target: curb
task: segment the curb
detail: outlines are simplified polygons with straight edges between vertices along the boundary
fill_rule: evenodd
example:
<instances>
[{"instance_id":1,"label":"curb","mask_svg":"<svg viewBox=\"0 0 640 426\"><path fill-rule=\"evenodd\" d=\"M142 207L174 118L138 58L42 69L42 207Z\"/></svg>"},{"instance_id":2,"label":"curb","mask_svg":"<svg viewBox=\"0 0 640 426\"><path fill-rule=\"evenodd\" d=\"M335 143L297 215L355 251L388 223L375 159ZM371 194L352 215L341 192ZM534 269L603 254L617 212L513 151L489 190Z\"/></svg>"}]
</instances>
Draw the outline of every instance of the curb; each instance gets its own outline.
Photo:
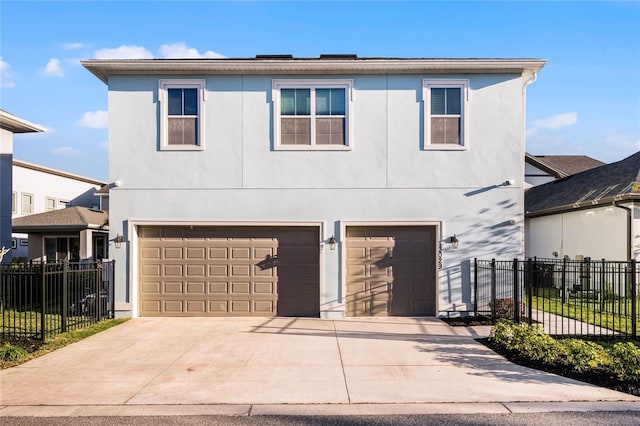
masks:
<instances>
[{"instance_id":1,"label":"curb","mask_svg":"<svg viewBox=\"0 0 640 426\"><path fill-rule=\"evenodd\" d=\"M163 405L94 405L72 406L8 406L0 407L0 417L62 417L165 416L270 416L274 415L285 416L328 416L373 415L377 416L392 415L455 414L501 414L524 413L569 412L619 412L640 411L640 402L622 401L571 401L569 402L502 402L480 403L440 403L388 404L266 404L262 405L242 404Z\"/></svg>"}]
</instances>

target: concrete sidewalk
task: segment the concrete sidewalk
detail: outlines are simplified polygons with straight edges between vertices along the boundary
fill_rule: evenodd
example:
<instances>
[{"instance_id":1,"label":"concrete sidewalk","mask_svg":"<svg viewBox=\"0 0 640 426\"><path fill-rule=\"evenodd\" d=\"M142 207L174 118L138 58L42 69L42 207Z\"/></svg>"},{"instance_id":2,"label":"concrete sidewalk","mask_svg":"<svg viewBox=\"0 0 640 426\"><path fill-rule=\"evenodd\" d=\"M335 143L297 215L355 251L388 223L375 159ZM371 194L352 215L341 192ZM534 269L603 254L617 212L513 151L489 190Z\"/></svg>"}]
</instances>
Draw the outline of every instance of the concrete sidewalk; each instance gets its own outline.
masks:
<instances>
[{"instance_id":1,"label":"concrete sidewalk","mask_svg":"<svg viewBox=\"0 0 640 426\"><path fill-rule=\"evenodd\" d=\"M486 333L489 327L453 328L435 318L377 318L334 320L286 318L143 318L133 320L27 363L0 372L0 416L59 415L246 414L326 413L349 414L397 414L536 411L589 410L640 410L640 398L512 364L471 338Z\"/></svg>"}]
</instances>

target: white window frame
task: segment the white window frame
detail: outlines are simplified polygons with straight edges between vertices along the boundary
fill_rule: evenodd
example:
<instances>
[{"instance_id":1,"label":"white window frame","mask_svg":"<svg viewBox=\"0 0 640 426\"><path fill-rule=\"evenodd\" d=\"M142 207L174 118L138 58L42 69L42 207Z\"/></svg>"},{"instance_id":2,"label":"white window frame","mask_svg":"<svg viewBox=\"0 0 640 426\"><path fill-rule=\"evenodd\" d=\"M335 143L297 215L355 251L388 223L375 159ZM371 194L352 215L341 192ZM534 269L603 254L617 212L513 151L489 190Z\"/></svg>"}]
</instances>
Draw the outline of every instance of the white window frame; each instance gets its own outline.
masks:
<instances>
[{"instance_id":1,"label":"white window frame","mask_svg":"<svg viewBox=\"0 0 640 426\"><path fill-rule=\"evenodd\" d=\"M160 150L165 151L200 151L204 150L205 132L205 117L206 83L204 79L160 79L159 83L158 98L160 105ZM173 88L179 89L194 88L198 89L199 96L198 96L197 145L168 145L168 90Z\"/></svg>"},{"instance_id":2,"label":"white window frame","mask_svg":"<svg viewBox=\"0 0 640 426\"><path fill-rule=\"evenodd\" d=\"M469 135L468 131L469 115L469 79L423 79L423 94L424 116L424 150L448 150L457 151L469 149ZM460 88L462 97L461 102L461 112L460 116L461 122L461 130L460 143L456 145L452 144L437 144L431 143L431 88Z\"/></svg>"},{"instance_id":3,"label":"white window frame","mask_svg":"<svg viewBox=\"0 0 640 426\"><path fill-rule=\"evenodd\" d=\"M274 79L272 82L272 95L273 113L274 121L273 126L274 150L291 151L348 151L352 149L353 143L353 89L354 83L352 79ZM281 102L280 89L311 89L311 145L285 145L281 144ZM315 118L319 116L315 116L315 89L319 89L344 88L346 101L345 112L345 140L343 145L335 145L315 144Z\"/></svg>"},{"instance_id":4,"label":"white window frame","mask_svg":"<svg viewBox=\"0 0 640 426\"><path fill-rule=\"evenodd\" d=\"M21 193L21 214L23 215L27 215L34 214L34 195L30 193L23 193L25 192ZM32 198L31 199L30 206L29 212L25 212L25 208L24 207L25 205L24 200L24 196L28 196Z\"/></svg>"},{"instance_id":5,"label":"white window frame","mask_svg":"<svg viewBox=\"0 0 640 426\"><path fill-rule=\"evenodd\" d=\"M45 211L47 212L56 210L58 206L58 202L56 198L50 197L45 197ZM50 209L48 205L49 201L52 201L53 203L53 208Z\"/></svg>"}]
</instances>

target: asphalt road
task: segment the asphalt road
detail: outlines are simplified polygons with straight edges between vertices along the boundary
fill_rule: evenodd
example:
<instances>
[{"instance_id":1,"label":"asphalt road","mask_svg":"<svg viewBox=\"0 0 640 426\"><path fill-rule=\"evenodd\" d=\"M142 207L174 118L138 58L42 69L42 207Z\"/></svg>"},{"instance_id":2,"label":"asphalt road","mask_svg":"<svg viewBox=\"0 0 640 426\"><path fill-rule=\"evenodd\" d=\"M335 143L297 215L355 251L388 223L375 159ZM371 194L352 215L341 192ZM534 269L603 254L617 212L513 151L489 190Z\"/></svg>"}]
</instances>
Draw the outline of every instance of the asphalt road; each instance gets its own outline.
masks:
<instances>
[{"instance_id":1,"label":"asphalt road","mask_svg":"<svg viewBox=\"0 0 640 426\"><path fill-rule=\"evenodd\" d=\"M32 417L22 417L0 418L0 425L24 426L47 425L109 425L128 425L137 426L160 425L198 426L202 425L223 426L295 426L408 426L427 425L450 426L484 425L489 426L526 425L599 426L636 426L640 425L640 412L560 412L554 413L509 414L423 415L363 416L159 416L137 417L56 417L52 418Z\"/></svg>"}]
</instances>

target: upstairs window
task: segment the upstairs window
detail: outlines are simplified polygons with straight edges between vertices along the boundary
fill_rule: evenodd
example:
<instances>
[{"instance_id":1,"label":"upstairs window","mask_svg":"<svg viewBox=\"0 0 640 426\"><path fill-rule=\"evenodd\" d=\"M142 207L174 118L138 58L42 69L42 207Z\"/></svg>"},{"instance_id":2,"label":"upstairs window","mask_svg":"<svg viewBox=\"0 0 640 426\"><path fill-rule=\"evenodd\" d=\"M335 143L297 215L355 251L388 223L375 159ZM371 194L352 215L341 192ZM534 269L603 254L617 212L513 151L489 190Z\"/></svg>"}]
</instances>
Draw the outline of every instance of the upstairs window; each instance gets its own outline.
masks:
<instances>
[{"instance_id":1,"label":"upstairs window","mask_svg":"<svg viewBox=\"0 0 640 426\"><path fill-rule=\"evenodd\" d=\"M29 215L34 213L33 210L33 194L23 193L21 195L22 202L21 213L24 215Z\"/></svg>"},{"instance_id":2,"label":"upstairs window","mask_svg":"<svg viewBox=\"0 0 640 426\"><path fill-rule=\"evenodd\" d=\"M468 145L466 127L468 80L433 80L423 80L423 99L425 107L425 149L465 149Z\"/></svg>"},{"instance_id":3,"label":"upstairs window","mask_svg":"<svg viewBox=\"0 0 640 426\"><path fill-rule=\"evenodd\" d=\"M273 96L276 121L274 125L275 133L275 149L290 150L339 150L350 149L350 102L352 86L352 80L323 80L317 81L295 80L274 80L273 85L274 89Z\"/></svg>"},{"instance_id":4,"label":"upstairs window","mask_svg":"<svg viewBox=\"0 0 640 426\"><path fill-rule=\"evenodd\" d=\"M17 192L13 191L15 192L12 192L12 214L16 214L18 213L17 200Z\"/></svg>"},{"instance_id":5,"label":"upstairs window","mask_svg":"<svg viewBox=\"0 0 640 426\"><path fill-rule=\"evenodd\" d=\"M159 94L161 109L161 150L203 150L203 131L204 125L203 121L204 93L205 80L160 80Z\"/></svg>"},{"instance_id":6,"label":"upstairs window","mask_svg":"<svg viewBox=\"0 0 640 426\"><path fill-rule=\"evenodd\" d=\"M55 198L47 197L45 199L45 208L46 212L56 210L57 205L57 201Z\"/></svg>"}]
</instances>

